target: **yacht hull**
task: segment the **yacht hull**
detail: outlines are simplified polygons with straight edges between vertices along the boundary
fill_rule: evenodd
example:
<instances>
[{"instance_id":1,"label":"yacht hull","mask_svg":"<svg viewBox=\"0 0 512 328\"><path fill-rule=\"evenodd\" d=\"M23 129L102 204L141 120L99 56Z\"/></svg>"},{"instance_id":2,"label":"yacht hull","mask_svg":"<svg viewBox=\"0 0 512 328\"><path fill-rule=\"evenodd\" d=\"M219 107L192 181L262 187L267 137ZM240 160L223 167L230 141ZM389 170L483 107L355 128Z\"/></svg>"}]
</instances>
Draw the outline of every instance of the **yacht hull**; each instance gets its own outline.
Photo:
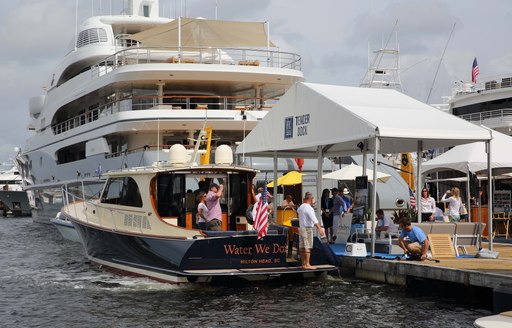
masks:
<instances>
[{"instance_id":1,"label":"yacht hull","mask_svg":"<svg viewBox=\"0 0 512 328\"><path fill-rule=\"evenodd\" d=\"M32 216L32 211L26 191L0 190L0 202L3 203L2 213L4 217L10 214L16 216Z\"/></svg>"},{"instance_id":2,"label":"yacht hull","mask_svg":"<svg viewBox=\"0 0 512 328\"><path fill-rule=\"evenodd\" d=\"M287 234L269 234L262 240L258 240L256 235L238 233L234 231L220 232L214 236L205 238L199 234L197 239L189 239L131 234L127 234L103 229L90 225L70 217L70 220L81 237L87 257L97 264L120 272L149 277L157 280L174 283L195 282L214 282L223 280L227 277L238 278L243 281L264 280L286 276L305 278L338 268L330 263L324 246L317 237L311 257L311 264L317 266L317 270L306 270L301 267L299 261L287 259Z\"/></svg>"}]
</instances>

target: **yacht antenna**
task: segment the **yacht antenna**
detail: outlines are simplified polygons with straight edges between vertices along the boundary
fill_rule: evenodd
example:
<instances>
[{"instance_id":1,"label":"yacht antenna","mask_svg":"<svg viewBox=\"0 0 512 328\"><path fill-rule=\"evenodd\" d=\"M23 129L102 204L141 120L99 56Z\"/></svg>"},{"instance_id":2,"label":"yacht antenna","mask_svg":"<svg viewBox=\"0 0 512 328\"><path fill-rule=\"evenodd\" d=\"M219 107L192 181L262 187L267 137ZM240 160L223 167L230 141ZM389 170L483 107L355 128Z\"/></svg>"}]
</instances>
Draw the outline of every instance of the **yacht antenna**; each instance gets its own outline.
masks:
<instances>
[{"instance_id":1,"label":"yacht antenna","mask_svg":"<svg viewBox=\"0 0 512 328\"><path fill-rule=\"evenodd\" d=\"M439 69L445 54L446 50L451 39L453 33L456 26L456 22L454 22L453 26L448 39L445 46L441 57L436 70L434 78L432 82L431 86L426 102L428 104L434 85L436 80Z\"/></svg>"}]
</instances>

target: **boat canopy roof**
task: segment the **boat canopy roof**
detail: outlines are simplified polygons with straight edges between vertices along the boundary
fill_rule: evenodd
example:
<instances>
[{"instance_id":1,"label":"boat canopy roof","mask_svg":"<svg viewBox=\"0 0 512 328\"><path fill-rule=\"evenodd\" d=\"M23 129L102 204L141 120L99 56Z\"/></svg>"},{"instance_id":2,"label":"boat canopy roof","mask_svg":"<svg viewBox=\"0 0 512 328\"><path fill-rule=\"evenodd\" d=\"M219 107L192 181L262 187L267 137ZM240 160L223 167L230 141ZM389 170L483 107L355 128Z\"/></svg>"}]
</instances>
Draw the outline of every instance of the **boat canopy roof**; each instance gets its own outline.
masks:
<instances>
[{"instance_id":1,"label":"boat canopy roof","mask_svg":"<svg viewBox=\"0 0 512 328\"><path fill-rule=\"evenodd\" d=\"M268 38L264 22L243 22L233 21L211 20L196 18L180 18L164 24L126 37L140 42L144 46L178 46L180 43L182 47L247 47L245 46L260 47L275 46ZM178 27L181 22L181 28Z\"/></svg>"}]
</instances>

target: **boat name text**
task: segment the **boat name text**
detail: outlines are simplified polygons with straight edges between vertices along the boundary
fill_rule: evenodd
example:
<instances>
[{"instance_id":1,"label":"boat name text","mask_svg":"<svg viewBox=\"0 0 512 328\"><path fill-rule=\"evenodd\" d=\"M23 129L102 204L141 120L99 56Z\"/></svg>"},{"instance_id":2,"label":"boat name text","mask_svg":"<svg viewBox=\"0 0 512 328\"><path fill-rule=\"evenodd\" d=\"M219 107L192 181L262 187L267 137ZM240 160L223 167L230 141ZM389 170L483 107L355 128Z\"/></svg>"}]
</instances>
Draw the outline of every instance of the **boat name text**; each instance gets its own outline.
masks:
<instances>
[{"instance_id":1,"label":"boat name text","mask_svg":"<svg viewBox=\"0 0 512 328\"><path fill-rule=\"evenodd\" d=\"M225 254L230 255L242 255L265 254L286 254L286 246L282 244L275 243L271 245L261 244L255 244L253 248L253 246L239 246L232 244L224 245Z\"/></svg>"}]
</instances>

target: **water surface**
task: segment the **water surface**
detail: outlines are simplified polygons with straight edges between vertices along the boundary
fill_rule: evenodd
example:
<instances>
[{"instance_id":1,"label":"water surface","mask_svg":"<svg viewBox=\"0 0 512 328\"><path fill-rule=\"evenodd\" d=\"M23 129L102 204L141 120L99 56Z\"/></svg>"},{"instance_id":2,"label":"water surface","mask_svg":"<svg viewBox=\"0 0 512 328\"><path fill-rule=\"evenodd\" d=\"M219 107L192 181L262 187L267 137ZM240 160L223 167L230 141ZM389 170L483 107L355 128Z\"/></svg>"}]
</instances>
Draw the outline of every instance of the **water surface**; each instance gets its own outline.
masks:
<instances>
[{"instance_id":1,"label":"water surface","mask_svg":"<svg viewBox=\"0 0 512 328\"><path fill-rule=\"evenodd\" d=\"M476 318L492 314L486 310L474 308L442 298L419 296L404 288L330 276L318 281L277 286L255 285L239 287L229 287L164 284L147 279L120 276L100 270L86 260L81 244L65 241L52 225L34 223L31 218L0 218L0 327L224 327L451 327L470 327Z\"/></svg>"}]
</instances>

